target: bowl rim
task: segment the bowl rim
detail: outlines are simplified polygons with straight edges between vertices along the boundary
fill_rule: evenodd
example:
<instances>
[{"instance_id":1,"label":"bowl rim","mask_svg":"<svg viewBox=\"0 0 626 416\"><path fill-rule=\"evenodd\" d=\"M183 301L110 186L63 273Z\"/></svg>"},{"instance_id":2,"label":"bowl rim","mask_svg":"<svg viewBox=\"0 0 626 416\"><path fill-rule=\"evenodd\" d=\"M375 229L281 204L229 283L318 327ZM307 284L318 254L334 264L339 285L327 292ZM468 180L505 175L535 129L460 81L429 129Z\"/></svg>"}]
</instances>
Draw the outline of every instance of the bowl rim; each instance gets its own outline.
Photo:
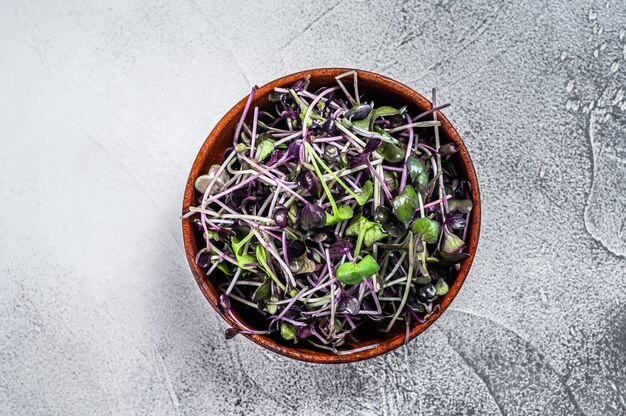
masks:
<instances>
[{"instance_id":1,"label":"bowl rim","mask_svg":"<svg viewBox=\"0 0 626 416\"><path fill-rule=\"evenodd\" d=\"M475 169L466 147L456 130L440 110L437 115L445 134L459 148L460 163L466 167L467 179L471 185L471 197L474 204L470 218L470 230L467 241L467 251L469 258L462 263L459 271L447 294L443 298L438 309L423 323L413 323L409 335L409 342L430 327L445 311L457 295L466 280L475 256L479 238L481 219L481 205L479 185ZM243 334L246 338L275 353L301 361L316 363L346 363L359 361L375 357L391 351L405 344L405 333L400 333L382 342L375 348L343 355L336 355L331 352L307 350L280 344L265 335ZM379 83L392 90L394 95L404 95L415 107L432 109L432 103L413 89L395 80L376 73L359 69L334 67L304 70L280 77L259 87L255 94L259 96L265 96L275 88L290 85L308 75L314 77L322 74L335 76L350 71L356 71L359 78L369 83ZM232 118L240 116L245 106L248 94L226 113L214 127L203 143L194 161L186 184L182 209L183 214L188 212L187 207L195 204L195 180L200 173L200 169L207 158L210 148L210 143L220 137ZM202 293L218 314L231 326L238 327L237 323L229 316L222 313L219 308L219 296L215 287L207 282L204 271L195 263L196 251L194 231L191 217L182 218L183 241L187 259L193 275Z\"/></svg>"}]
</instances>

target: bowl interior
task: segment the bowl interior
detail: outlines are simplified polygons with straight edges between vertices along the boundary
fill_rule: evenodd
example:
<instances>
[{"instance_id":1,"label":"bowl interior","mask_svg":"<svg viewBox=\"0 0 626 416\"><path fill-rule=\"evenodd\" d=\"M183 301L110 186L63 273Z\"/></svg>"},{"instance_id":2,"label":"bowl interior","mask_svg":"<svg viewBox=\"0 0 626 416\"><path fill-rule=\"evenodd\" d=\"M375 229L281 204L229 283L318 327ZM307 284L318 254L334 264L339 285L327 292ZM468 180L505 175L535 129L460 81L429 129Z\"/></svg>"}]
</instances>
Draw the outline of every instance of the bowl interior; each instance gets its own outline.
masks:
<instances>
[{"instance_id":1,"label":"bowl interior","mask_svg":"<svg viewBox=\"0 0 626 416\"><path fill-rule=\"evenodd\" d=\"M320 362L350 362L372 357L396 348L404 343L405 323L397 323L389 333L371 331L359 333L361 341L347 348L357 348L378 343L378 347L346 355L339 355L311 348L304 342L299 342L296 346L283 340L278 334L268 336L256 335L246 335L250 339L267 348L281 354L305 361ZM439 118L442 122L440 137L442 143L454 142L460 151L453 156L460 177L471 182L474 207L468 226L468 240L467 251L470 256L462 265L448 293L441 299L439 311L433 313L425 323L412 323L410 331L411 339L430 326L447 307L460 289L472 263L477 243L480 224L480 202L478 185L475 172L467 150L457 133L444 116L439 113ZM191 205L197 204L194 186L195 179L208 171L211 164L221 164L226 149L232 145L234 132L245 105L246 97L231 109L217 125L206 140L201 149L192 168L187 185L183 205L183 213ZM377 106L388 105L398 108L407 104L410 114L414 115L432 108L431 103L413 90L397 82L376 74L358 70L359 90L368 101L373 100ZM217 307L218 300L217 285L225 280L225 276L217 270L209 276L195 264L195 256L203 246L202 236L192 226L192 218L183 219L183 234L188 260L196 281L211 304L222 317L232 325L237 326L229 317L222 314ZM336 85L335 76L350 70L338 68L326 68L301 72L284 77L267 84L257 90L251 108L258 106L261 110L274 107L266 97L276 87L287 87L310 73L311 77L310 92L322 87ZM239 320L254 328L261 328L266 321L257 313L234 301L230 303ZM432 135L433 128L416 130L420 138ZM346 86L351 92L352 76L343 79ZM246 122L251 122L252 112L250 110Z\"/></svg>"}]
</instances>

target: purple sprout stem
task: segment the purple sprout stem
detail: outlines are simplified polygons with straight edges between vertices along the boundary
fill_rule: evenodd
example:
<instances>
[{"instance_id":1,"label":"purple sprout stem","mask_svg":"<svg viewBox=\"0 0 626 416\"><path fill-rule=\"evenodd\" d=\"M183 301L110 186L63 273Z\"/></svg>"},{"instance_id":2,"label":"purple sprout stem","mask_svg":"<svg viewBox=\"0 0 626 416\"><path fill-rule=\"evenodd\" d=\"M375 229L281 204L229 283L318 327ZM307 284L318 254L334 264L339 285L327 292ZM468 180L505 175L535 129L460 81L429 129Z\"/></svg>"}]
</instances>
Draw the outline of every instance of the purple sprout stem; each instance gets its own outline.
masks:
<instances>
[{"instance_id":1,"label":"purple sprout stem","mask_svg":"<svg viewBox=\"0 0 626 416\"><path fill-rule=\"evenodd\" d=\"M372 296L376 307L377 313L379 315L382 311L377 295L372 284L369 279L364 279L363 282L366 285Z\"/></svg>"},{"instance_id":2,"label":"purple sprout stem","mask_svg":"<svg viewBox=\"0 0 626 416\"><path fill-rule=\"evenodd\" d=\"M424 209L428 209L433 207L440 203L443 199L448 200L452 198L452 195L447 195L443 197L445 198L440 198L436 200L424 205L423 207ZM418 210L419 208L415 209Z\"/></svg>"},{"instance_id":3,"label":"purple sprout stem","mask_svg":"<svg viewBox=\"0 0 626 416\"><path fill-rule=\"evenodd\" d=\"M325 90L321 93L316 96L308 107L303 118L302 125L302 137L307 137L308 127L307 125L314 107L324 96L340 88L338 87L333 87Z\"/></svg>"},{"instance_id":4,"label":"purple sprout stem","mask_svg":"<svg viewBox=\"0 0 626 416\"><path fill-rule=\"evenodd\" d=\"M251 104L254 98L255 93L258 87L254 86L252 88L245 106L240 119L237 126L233 140L233 147L237 146L237 143L245 118L246 117Z\"/></svg>"},{"instance_id":5,"label":"purple sprout stem","mask_svg":"<svg viewBox=\"0 0 626 416\"><path fill-rule=\"evenodd\" d=\"M407 150L405 153L405 158L404 163L402 169L402 173L400 182L398 190L398 193L402 193L403 190L406 185L407 173L407 165L408 159L411 153L413 146L414 134L412 126L409 130L409 140L407 146ZM407 113L406 115L409 126L412 122L410 116Z\"/></svg>"},{"instance_id":6,"label":"purple sprout stem","mask_svg":"<svg viewBox=\"0 0 626 416\"><path fill-rule=\"evenodd\" d=\"M239 277L241 273L242 269L238 267L233 278L228 287L225 293L228 297L235 286Z\"/></svg>"},{"instance_id":7,"label":"purple sprout stem","mask_svg":"<svg viewBox=\"0 0 626 416\"><path fill-rule=\"evenodd\" d=\"M375 177L378 181L380 186L389 202L391 203L393 199L393 198L386 184L383 179L376 170L368 159L366 159L365 162L371 172Z\"/></svg>"},{"instance_id":8,"label":"purple sprout stem","mask_svg":"<svg viewBox=\"0 0 626 416\"><path fill-rule=\"evenodd\" d=\"M430 153L438 153L438 151L434 148L428 145L423 143L419 143L417 146L418 148L422 148L422 150L426 150L430 152L429 155L430 157Z\"/></svg>"},{"instance_id":9,"label":"purple sprout stem","mask_svg":"<svg viewBox=\"0 0 626 416\"><path fill-rule=\"evenodd\" d=\"M343 312L342 314L348 324L352 329L352 330L356 329L356 327L350 316L350 314L346 312Z\"/></svg>"},{"instance_id":10,"label":"purple sprout stem","mask_svg":"<svg viewBox=\"0 0 626 416\"><path fill-rule=\"evenodd\" d=\"M206 242L207 244L207 250L209 250L209 255L212 249L215 253L225 260L230 262L231 263L238 266L238 264L236 260L232 257L226 254L215 247L213 247L208 238L208 229L206 223L208 220L205 219L205 221L201 221L205 232L207 236Z\"/></svg>"},{"instance_id":11,"label":"purple sprout stem","mask_svg":"<svg viewBox=\"0 0 626 416\"><path fill-rule=\"evenodd\" d=\"M336 308L335 295L335 285L334 282L331 286L331 300L330 298L331 305L330 324L329 331L332 333L334 330L334 317ZM331 262L328 249L325 249L324 252L327 264L327 267L330 278L333 279L332 271Z\"/></svg>"},{"instance_id":12,"label":"purple sprout stem","mask_svg":"<svg viewBox=\"0 0 626 416\"><path fill-rule=\"evenodd\" d=\"M438 172L442 172L441 155L439 154L440 142L439 130L438 125L435 125L434 135L435 137L435 148L437 151L437 156L436 156ZM448 210L448 206L447 199L443 199L441 203L441 210L442 220L445 221L445 217ZM439 195L440 199L444 197L445 193L443 178L443 173L439 177ZM432 102L433 107L436 107L436 88L432 88ZM435 109L433 112L433 121L437 122L437 112Z\"/></svg>"},{"instance_id":13,"label":"purple sprout stem","mask_svg":"<svg viewBox=\"0 0 626 416\"><path fill-rule=\"evenodd\" d=\"M430 109L419 114L415 117L415 120L419 120L419 119L428 115L436 111L438 111L446 108L451 105L449 104L451 103L446 103L439 106L435 106L435 104L433 101L433 107Z\"/></svg>"},{"instance_id":14,"label":"purple sprout stem","mask_svg":"<svg viewBox=\"0 0 626 416\"><path fill-rule=\"evenodd\" d=\"M284 259L286 264L289 264L288 251L287 244L286 233L287 232L283 231L281 236L281 240L283 252Z\"/></svg>"},{"instance_id":15,"label":"purple sprout stem","mask_svg":"<svg viewBox=\"0 0 626 416\"><path fill-rule=\"evenodd\" d=\"M304 90L303 90L297 93L299 94L297 95L301 95L306 97L310 99L315 99L316 97L316 95L308 91ZM329 105L330 107L334 107L336 109L341 109L341 107L336 103L331 101ZM323 100L321 101L328 102L327 98L326 100Z\"/></svg>"},{"instance_id":16,"label":"purple sprout stem","mask_svg":"<svg viewBox=\"0 0 626 416\"><path fill-rule=\"evenodd\" d=\"M298 321L291 319L283 317L283 318L279 319L285 322L291 323L293 325L299 327L303 327L307 326L307 324L303 322Z\"/></svg>"},{"instance_id":17,"label":"purple sprout stem","mask_svg":"<svg viewBox=\"0 0 626 416\"><path fill-rule=\"evenodd\" d=\"M295 304L297 300L301 298L308 288L308 287L303 288L297 295L290 299L290 300L281 312L274 320L278 320L282 319L290 308Z\"/></svg>"},{"instance_id":18,"label":"purple sprout stem","mask_svg":"<svg viewBox=\"0 0 626 416\"><path fill-rule=\"evenodd\" d=\"M260 175L260 173L254 174L250 177L240 183L233 186L228 189L210 197L203 201L203 207L205 207L211 203L214 202L224 196L228 195L233 191L239 189L258 178Z\"/></svg>"},{"instance_id":19,"label":"purple sprout stem","mask_svg":"<svg viewBox=\"0 0 626 416\"><path fill-rule=\"evenodd\" d=\"M259 335L268 334L272 331L267 330L261 331L257 330L253 330L248 327L244 324L238 319L237 318L231 310L229 310L225 313L230 316L233 321L240 327L239 332L243 334L248 334L252 335L256 334Z\"/></svg>"},{"instance_id":20,"label":"purple sprout stem","mask_svg":"<svg viewBox=\"0 0 626 416\"><path fill-rule=\"evenodd\" d=\"M253 124L251 136L250 157L250 158L254 158L255 146L257 129L259 108L255 106L254 111L253 120Z\"/></svg>"},{"instance_id":21,"label":"purple sprout stem","mask_svg":"<svg viewBox=\"0 0 626 416\"><path fill-rule=\"evenodd\" d=\"M324 143L335 142L343 138L343 136L333 136L331 137L319 138L315 138L313 142L314 143Z\"/></svg>"},{"instance_id":22,"label":"purple sprout stem","mask_svg":"<svg viewBox=\"0 0 626 416\"><path fill-rule=\"evenodd\" d=\"M409 308L409 311L412 317L420 323L424 323L425 321L424 319L419 316L419 315Z\"/></svg>"}]
</instances>

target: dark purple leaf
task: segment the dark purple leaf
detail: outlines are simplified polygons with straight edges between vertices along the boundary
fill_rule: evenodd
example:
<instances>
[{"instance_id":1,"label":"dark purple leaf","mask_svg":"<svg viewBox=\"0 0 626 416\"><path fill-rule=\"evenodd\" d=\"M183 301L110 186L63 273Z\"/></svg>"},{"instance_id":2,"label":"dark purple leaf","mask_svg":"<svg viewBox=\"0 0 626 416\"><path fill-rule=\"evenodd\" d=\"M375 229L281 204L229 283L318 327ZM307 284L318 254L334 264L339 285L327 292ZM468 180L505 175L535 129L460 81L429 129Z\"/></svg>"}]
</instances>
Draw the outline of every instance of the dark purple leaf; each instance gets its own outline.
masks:
<instances>
[{"instance_id":1,"label":"dark purple leaf","mask_svg":"<svg viewBox=\"0 0 626 416\"><path fill-rule=\"evenodd\" d=\"M329 118L322 124L321 128L323 132L328 134L331 135L336 135L337 133L337 129L335 124L335 120L331 118Z\"/></svg>"},{"instance_id":2,"label":"dark purple leaf","mask_svg":"<svg viewBox=\"0 0 626 416\"><path fill-rule=\"evenodd\" d=\"M452 229L457 230L464 229L466 226L466 220L463 214L464 213L458 212L460 211L455 211L450 213L449 214L446 218L446 224L450 226Z\"/></svg>"},{"instance_id":3,"label":"dark purple leaf","mask_svg":"<svg viewBox=\"0 0 626 416\"><path fill-rule=\"evenodd\" d=\"M319 228L323 227L326 221L326 213L324 209L315 205L311 204L306 204L302 209L300 213L299 220L300 226L303 230L307 231L313 228Z\"/></svg>"},{"instance_id":4,"label":"dark purple leaf","mask_svg":"<svg viewBox=\"0 0 626 416\"><path fill-rule=\"evenodd\" d=\"M337 239L335 233L331 230L324 230L322 231L317 233L311 238L314 242L318 243L322 243L323 242L327 244L331 244L335 242Z\"/></svg>"},{"instance_id":5,"label":"dark purple leaf","mask_svg":"<svg viewBox=\"0 0 626 416\"><path fill-rule=\"evenodd\" d=\"M226 149L223 154L223 159L225 160L230 154L234 149L232 146Z\"/></svg>"},{"instance_id":6,"label":"dark purple leaf","mask_svg":"<svg viewBox=\"0 0 626 416\"><path fill-rule=\"evenodd\" d=\"M307 248L305 243L299 240L295 240L288 243L288 252L291 258L297 258L303 256L306 252Z\"/></svg>"},{"instance_id":7,"label":"dark purple leaf","mask_svg":"<svg viewBox=\"0 0 626 416\"><path fill-rule=\"evenodd\" d=\"M471 184L467 181L461 181L458 185L456 189L454 191L454 198L457 199L461 199L468 198L470 194L471 188Z\"/></svg>"},{"instance_id":8,"label":"dark purple leaf","mask_svg":"<svg viewBox=\"0 0 626 416\"><path fill-rule=\"evenodd\" d=\"M206 249L203 249L197 254L196 259L196 263L197 265L203 268L208 268L211 264L210 258L211 256L210 251Z\"/></svg>"},{"instance_id":9,"label":"dark purple leaf","mask_svg":"<svg viewBox=\"0 0 626 416\"><path fill-rule=\"evenodd\" d=\"M298 330L298 338L303 339L307 338L312 335L312 331L310 327L306 326L304 327L300 327Z\"/></svg>"},{"instance_id":10,"label":"dark purple leaf","mask_svg":"<svg viewBox=\"0 0 626 416\"><path fill-rule=\"evenodd\" d=\"M235 206L239 207L241 204L244 198L248 195L249 191L247 186L244 186L244 187L233 190L229 195L231 200Z\"/></svg>"},{"instance_id":11,"label":"dark purple leaf","mask_svg":"<svg viewBox=\"0 0 626 416\"><path fill-rule=\"evenodd\" d=\"M360 304L357 298L350 296L342 296L339 301L337 307L337 312L347 312L352 315L356 315L360 310Z\"/></svg>"},{"instance_id":12,"label":"dark purple leaf","mask_svg":"<svg viewBox=\"0 0 626 416\"><path fill-rule=\"evenodd\" d=\"M358 104L353 107L345 114L345 118L349 120L358 120L365 119L369 115L372 110L371 106L367 104Z\"/></svg>"},{"instance_id":13,"label":"dark purple leaf","mask_svg":"<svg viewBox=\"0 0 626 416\"><path fill-rule=\"evenodd\" d=\"M460 263L470 257L468 253L450 253L440 252L436 255L439 259L439 265L452 265Z\"/></svg>"},{"instance_id":14,"label":"dark purple leaf","mask_svg":"<svg viewBox=\"0 0 626 416\"><path fill-rule=\"evenodd\" d=\"M204 232L204 227L200 219L194 219L193 222L194 228L199 232Z\"/></svg>"},{"instance_id":15,"label":"dark purple leaf","mask_svg":"<svg viewBox=\"0 0 626 416\"><path fill-rule=\"evenodd\" d=\"M225 313L230 311L231 306L229 297L225 294L221 294L219 298L219 306L221 310L221 311Z\"/></svg>"},{"instance_id":16,"label":"dark purple leaf","mask_svg":"<svg viewBox=\"0 0 626 416\"><path fill-rule=\"evenodd\" d=\"M368 155L375 151L376 150L381 146L382 142L382 140L378 138L373 138L368 141L366 145L363 153L365 153Z\"/></svg>"},{"instance_id":17,"label":"dark purple leaf","mask_svg":"<svg viewBox=\"0 0 626 416\"><path fill-rule=\"evenodd\" d=\"M439 148L439 151L440 155L445 156L450 155L455 153L459 150L458 149L454 143L447 143Z\"/></svg>"},{"instance_id":18,"label":"dark purple leaf","mask_svg":"<svg viewBox=\"0 0 626 416\"><path fill-rule=\"evenodd\" d=\"M288 209L283 206L278 206L274 209L273 214L273 218L276 223L277 226L283 228L287 226L288 224Z\"/></svg>"},{"instance_id":19,"label":"dark purple leaf","mask_svg":"<svg viewBox=\"0 0 626 416\"><path fill-rule=\"evenodd\" d=\"M291 89L292 89L297 92L302 91L306 82L305 78L300 80L296 81L293 85L292 83Z\"/></svg>"},{"instance_id":20,"label":"dark purple leaf","mask_svg":"<svg viewBox=\"0 0 626 416\"><path fill-rule=\"evenodd\" d=\"M289 158L296 158L299 156L300 144L297 142L292 142L291 144L290 142L287 152Z\"/></svg>"},{"instance_id":21,"label":"dark purple leaf","mask_svg":"<svg viewBox=\"0 0 626 416\"><path fill-rule=\"evenodd\" d=\"M238 335L240 331L237 329L233 328L229 328L225 330L225 338L228 340L233 338L237 335Z\"/></svg>"},{"instance_id":22,"label":"dark purple leaf","mask_svg":"<svg viewBox=\"0 0 626 416\"><path fill-rule=\"evenodd\" d=\"M329 247L329 255L332 260L336 260L341 259L344 255L348 255L353 250L353 246L351 242L343 240L338 240Z\"/></svg>"},{"instance_id":23,"label":"dark purple leaf","mask_svg":"<svg viewBox=\"0 0 626 416\"><path fill-rule=\"evenodd\" d=\"M317 199L320 198L323 189L321 183L319 179L314 172L304 169L299 172L297 177L297 181L299 186L304 189L308 191L310 195Z\"/></svg>"}]
</instances>

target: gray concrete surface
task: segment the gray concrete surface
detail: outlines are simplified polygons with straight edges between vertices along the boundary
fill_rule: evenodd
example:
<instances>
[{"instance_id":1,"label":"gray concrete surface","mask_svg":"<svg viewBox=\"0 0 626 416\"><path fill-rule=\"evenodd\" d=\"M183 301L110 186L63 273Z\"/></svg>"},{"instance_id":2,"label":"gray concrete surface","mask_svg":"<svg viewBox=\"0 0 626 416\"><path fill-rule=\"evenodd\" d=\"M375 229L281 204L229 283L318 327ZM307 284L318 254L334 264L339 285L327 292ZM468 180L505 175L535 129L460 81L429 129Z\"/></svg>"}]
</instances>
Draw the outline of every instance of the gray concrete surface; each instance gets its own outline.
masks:
<instances>
[{"instance_id":1,"label":"gray concrete surface","mask_svg":"<svg viewBox=\"0 0 626 416\"><path fill-rule=\"evenodd\" d=\"M149 2L1 1L0 15L0 415L253 415L412 415L416 414L563 415L626 415L626 5L619 1L499 1L379 2L371 1L247 2L157 1ZM437 86L442 99L454 104L445 112L458 128L474 158L482 187L484 213L481 243L471 275L451 309L434 326L407 347L368 362L330 367L299 363L276 356L243 339L223 340L224 326L200 294L185 263L178 217L185 180L198 148L219 118L255 84L261 84L286 73L318 66L348 66L377 71L402 81L424 93Z\"/></svg>"}]
</instances>

